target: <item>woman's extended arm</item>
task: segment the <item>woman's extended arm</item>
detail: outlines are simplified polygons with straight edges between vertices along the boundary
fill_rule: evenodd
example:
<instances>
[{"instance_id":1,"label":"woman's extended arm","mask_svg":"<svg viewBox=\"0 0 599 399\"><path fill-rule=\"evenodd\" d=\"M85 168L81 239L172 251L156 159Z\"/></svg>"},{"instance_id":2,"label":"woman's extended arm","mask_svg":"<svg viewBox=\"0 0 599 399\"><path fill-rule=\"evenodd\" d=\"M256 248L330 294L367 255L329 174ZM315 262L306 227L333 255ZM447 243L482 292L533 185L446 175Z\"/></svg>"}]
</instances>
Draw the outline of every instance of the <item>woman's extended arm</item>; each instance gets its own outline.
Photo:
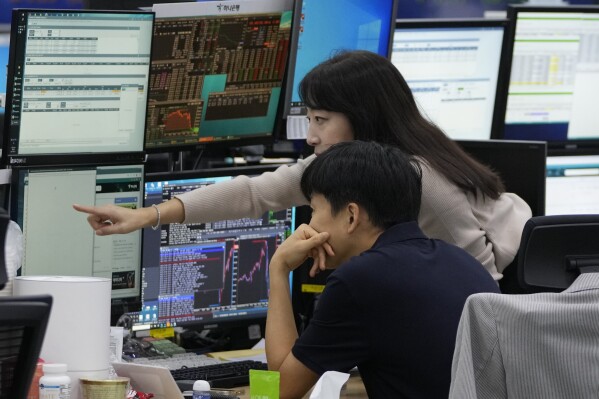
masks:
<instances>
[{"instance_id":1,"label":"woman's extended arm","mask_svg":"<svg viewBox=\"0 0 599 399\"><path fill-rule=\"evenodd\" d=\"M218 183L176 196L183 203L185 211L185 223L209 222L228 219L236 219L246 217L259 217L267 211L284 209L293 206L308 204L308 200L301 194L300 181L306 166L315 158L312 156L304 160L299 160L294 164L281 166L272 172L267 172L255 177L239 176L232 180Z\"/></svg>"},{"instance_id":2,"label":"woman's extended arm","mask_svg":"<svg viewBox=\"0 0 599 399\"><path fill-rule=\"evenodd\" d=\"M135 209L126 208L114 205L92 206L87 206L76 204L72 205L74 209L88 214L88 221L90 225L95 231L97 235L126 234L141 228L163 224L181 222L184 217L184 210L183 203L179 200L175 198L160 204L155 207L150 207Z\"/></svg>"},{"instance_id":3,"label":"woman's extended arm","mask_svg":"<svg viewBox=\"0 0 599 399\"><path fill-rule=\"evenodd\" d=\"M294 164L281 166L272 172L267 172L255 177L240 176L230 181L221 182L185 193L156 206L136 209L129 209L113 205L93 206L74 204L74 209L88 214L88 222L98 235L123 234L145 227L171 223L196 223L247 217L258 217L268 210L278 210L293 206L309 204L301 192L300 185L302 173L315 156L311 156Z\"/></svg>"}]
</instances>

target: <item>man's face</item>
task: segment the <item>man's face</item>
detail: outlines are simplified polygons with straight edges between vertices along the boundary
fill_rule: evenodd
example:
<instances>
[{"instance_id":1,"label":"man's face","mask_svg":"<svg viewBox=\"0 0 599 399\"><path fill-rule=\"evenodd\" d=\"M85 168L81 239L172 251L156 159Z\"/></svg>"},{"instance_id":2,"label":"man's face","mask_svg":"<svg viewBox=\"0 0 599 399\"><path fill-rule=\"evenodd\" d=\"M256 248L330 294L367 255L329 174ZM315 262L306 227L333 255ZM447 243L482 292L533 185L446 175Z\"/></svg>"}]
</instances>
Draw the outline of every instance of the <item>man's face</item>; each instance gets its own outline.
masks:
<instances>
[{"instance_id":1,"label":"man's face","mask_svg":"<svg viewBox=\"0 0 599 399\"><path fill-rule=\"evenodd\" d=\"M326 265L329 270L335 268L350 258L351 241L348 232L349 222L348 224L349 216L343 209L334 216L332 215L330 203L320 194L313 194L311 200L312 215L309 225L318 232L327 232L331 235L328 241L336 255L332 257L327 257Z\"/></svg>"}]
</instances>

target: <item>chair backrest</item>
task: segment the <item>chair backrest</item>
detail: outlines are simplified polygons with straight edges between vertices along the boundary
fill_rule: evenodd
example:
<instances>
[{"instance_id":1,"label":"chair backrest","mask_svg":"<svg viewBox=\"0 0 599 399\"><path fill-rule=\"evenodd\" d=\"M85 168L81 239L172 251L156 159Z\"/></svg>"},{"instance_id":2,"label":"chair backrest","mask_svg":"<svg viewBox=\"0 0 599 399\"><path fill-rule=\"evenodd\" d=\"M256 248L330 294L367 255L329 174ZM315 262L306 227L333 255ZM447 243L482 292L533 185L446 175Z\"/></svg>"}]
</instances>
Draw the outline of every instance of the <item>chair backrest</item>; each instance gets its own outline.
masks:
<instances>
[{"instance_id":1,"label":"chair backrest","mask_svg":"<svg viewBox=\"0 0 599 399\"><path fill-rule=\"evenodd\" d=\"M52 305L52 297L48 295L34 296L8 297L0 298L0 399L20 399L26 397L31 383L42 345Z\"/></svg>"},{"instance_id":2,"label":"chair backrest","mask_svg":"<svg viewBox=\"0 0 599 399\"><path fill-rule=\"evenodd\" d=\"M571 398L596 397L599 387L597 372L599 368L599 280L599 215L557 215L532 217L524 226L518 257L518 274L520 285L531 293L522 295L488 294L474 294L467 299L461 316L453 362L450 399L470 399L482 397Z\"/></svg>"},{"instance_id":3,"label":"chair backrest","mask_svg":"<svg viewBox=\"0 0 599 399\"><path fill-rule=\"evenodd\" d=\"M528 292L554 292L561 291L569 287L582 271L599 271L599 215L554 215L532 217L524 226L518 257L518 279L520 286Z\"/></svg>"}]
</instances>

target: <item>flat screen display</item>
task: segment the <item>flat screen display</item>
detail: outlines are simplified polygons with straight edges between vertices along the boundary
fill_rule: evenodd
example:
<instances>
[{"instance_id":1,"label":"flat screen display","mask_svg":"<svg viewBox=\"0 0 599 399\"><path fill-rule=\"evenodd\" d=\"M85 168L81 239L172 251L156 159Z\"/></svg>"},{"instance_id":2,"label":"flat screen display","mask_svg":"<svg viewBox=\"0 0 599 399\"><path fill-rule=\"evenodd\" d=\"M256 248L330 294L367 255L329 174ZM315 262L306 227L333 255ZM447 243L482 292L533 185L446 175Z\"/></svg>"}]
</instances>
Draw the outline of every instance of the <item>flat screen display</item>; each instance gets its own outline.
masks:
<instances>
[{"instance_id":1,"label":"flat screen display","mask_svg":"<svg viewBox=\"0 0 599 399\"><path fill-rule=\"evenodd\" d=\"M124 235L97 236L87 222L86 215L73 209L71 204L96 205L112 204L135 209L142 205L143 165L122 165L118 166L95 166L43 168L14 168L12 174L11 205L11 218L17 222L23 231L23 254L21 275L44 275L89 276L108 278L112 281L112 298L127 298L139 296L140 290L141 230Z\"/></svg>"},{"instance_id":2,"label":"flat screen display","mask_svg":"<svg viewBox=\"0 0 599 399\"><path fill-rule=\"evenodd\" d=\"M551 148L599 146L599 114L596 109L596 94L599 90L599 53L596 48L599 37L599 7L590 6L537 7L527 6L510 6L507 13L513 22L508 51L510 74L505 115L503 138L522 140L546 140Z\"/></svg>"},{"instance_id":3,"label":"flat screen display","mask_svg":"<svg viewBox=\"0 0 599 399\"><path fill-rule=\"evenodd\" d=\"M0 114L3 114L5 111L5 101L7 82L7 68L9 55L10 39L10 32L5 32L0 29ZM2 126L0 126L0 131L2 131Z\"/></svg>"},{"instance_id":4,"label":"flat screen display","mask_svg":"<svg viewBox=\"0 0 599 399\"><path fill-rule=\"evenodd\" d=\"M497 87L500 82L500 66L507 20L463 19L465 20L397 20L394 33L391 60L401 73L409 85L423 115L436 124L452 139L467 140L483 140L492 138L496 108Z\"/></svg>"},{"instance_id":5,"label":"flat screen display","mask_svg":"<svg viewBox=\"0 0 599 399\"><path fill-rule=\"evenodd\" d=\"M287 138L302 139L306 137L307 129L307 111L299 96L298 88L301 81L308 71L340 50L366 50L388 57L393 32L397 0L334 0L320 1L298 0L296 4L292 50L289 73L287 80L286 104L285 115L287 119Z\"/></svg>"},{"instance_id":6,"label":"flat screen display","mask_svg":"<svg viewBox=\"0 0 599 399\"><path fill-rule=\"evenodd\" d=\"M5 26L10 27L12 16L12 10L15 8L33 8L56 9L67 9L72 10L85 8L85 0L0 0L0 27Z\"/></svg>"},{"instance_id":7,"label":"flat screen display","mask_svg":"<svg viewBox=\"0 0 599 399\"><path fill-rule=\"evenodd\" d=\"M14 15L8 73L9 81L3 157L12 165L63 164L74 158L79 163L98 161L101 154L113 162L126 160L124 154L136 154L131 160L142 160L146 116L150 59L154 14L150 12L121 12L103 11L85 12L81 10L19 10L13 10Z\"/></svg>"},{"instance_id":8,"label":"flat screen display","mask_svg":"<svg viewBox=\"0 0 599 399\"><path fill-rule=\"evenodd\" d=\"M177 150L189 150L209 145L233 146L272 142L279 109L280 98L289 52L293 6L290 0L266 1L177 3L179 4L155 4L156 22L151 69L150 95L147 127L145 135L145 147L148 152L163 152Z\"/></svg>"},{"instance_id":9,"label":"flat screen display","mask_svg":"<svg viewBox=\"0 0 599 399\"><path fill-rule=\"evenodd\" d=\"M548 156L547 161L546 202L546 215L572 214L599 214L599 155L565 155L563 156Z\"/></svg>"},{"instance_id":10,"label":"flat screen display","mask_svg":"<svg viewBox=\"0 0 599 399\"><path fill-rule=\"evenodd\" d=\"M142 281L142 307L135 321L134 329L138 330L183 325L203 326L208 324L237 323L243 320L265 320L269 293L269 262L278 245L295 230L295 207L276 211L270 211L260 217L218 221L206 223L161 225L160 230L145 229L143 240ZM145 184L144 205L149 206L166 201L181 193L232 179L241 174L252 176L257 170L244 168L224 169L161 174L147 174ZM274 170L270 167L259 171ZM227 202L223 201L223 207L227 208Z\"/></svg>"}]
</instances>

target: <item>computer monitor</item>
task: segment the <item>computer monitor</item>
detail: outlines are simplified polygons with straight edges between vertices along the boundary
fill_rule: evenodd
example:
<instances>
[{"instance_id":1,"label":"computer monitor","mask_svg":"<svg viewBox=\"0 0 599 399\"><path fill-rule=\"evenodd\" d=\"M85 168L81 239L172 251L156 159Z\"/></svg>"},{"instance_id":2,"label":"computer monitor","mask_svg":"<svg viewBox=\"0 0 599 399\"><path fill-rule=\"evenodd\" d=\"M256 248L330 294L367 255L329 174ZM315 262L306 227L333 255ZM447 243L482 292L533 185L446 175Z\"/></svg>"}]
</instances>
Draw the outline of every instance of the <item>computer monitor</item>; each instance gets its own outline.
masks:
<instances>
[{"instance_id":1,"label":"computer monitor","mask_svg":"<svg viewBox=\"0 0 599 399\"><path fill-rule=\"evenodd\" d=\"M533 216L541 216L545 214L545 179L547 146L545 142L533 141L517 141L495 140L469 141L463 140L457 142L466 152L482 163L498 173L504 183L507 192L515 193L528 203L532 211Z\"/></svg>"},{"instance_id":2,"label":"computer monitor","mask_svg":"<svg viewBox=\"0 0 599 399\"><path fill-rule=\"evenodd\" d=\"M599 146L599 113L595 110L596 94L599 90L599 60L596 56L595 43L599 28L599 6L532 6L510 5L508 9L508 18L512 21L510 30L505 68L511 71L506 89L505 122L502 138L516 140L547 140L550 148L579 148Z\"/></svg>"},{"instance_id":3,"label":"computer monitor","mask_svg":"<svg viewBox=\"0 0 599 399\"><path fill-rule=\"evenodd\" d=\"M5 30L0 27L0 113L4 115L5 109L5 99L7 83L7 70L9 54L10 34L9 30ZM2 130L2 126L0 126L0 131Z\"/></svg>"},{"instance_id":4,"label":"computer monitor","mask_svg":"<svg viewBox=\"0 0 599 399\"><path fill-rule=\"evenodd\" d=\"M306 117L308 111L299 96L298 87L304 76L314 67L342 50L367 50L387 57L390 50L397 7L397 0L335 0L317 1L295 0L294 29L289 70L286 82L285 107L284 115L287 120L286 134L288 139L306 139L308 124Z\"/></svg>"},{"instance_id":5,"label":"computer monitor","mask_svg":"<svg viewBox=\"0 0 599 399\"><path fill-rule=\"evenodd\" d=\"M151 78L147 128L145 138L145 149L149 152L164 152L200 149L206 147L226 147L271 142L279 110L280 98L289 51L293 7L292 0L280 0L272 1L252 0L238 3L214 1L191 3L155 4L156 20L151 67Z\"/></svg>"},{"instance_id":6,"label":"computer monitor","mask_svg":"<svg viewBox=\"0 0 599 399\"><path fill-rule=\"evenodd\" d=\"M46 9L67 9L71 10L84 8L84 0L0 0L0 28L6 27L9 29L11 24L12 14L12 10L15 8L38 8L42 7Z\"/></svg>"},{"instance_id":7,"label":"computer monitor","mask_svg":"<svg viewBox=\"0 0 599 399\"><path fill-rule=\"evenodd\" d=\"M276 211L270 211L260 217L218 221L209 223L162 225L159 230L145 229L143 236L142 281L142 309L134 318L133 331L157 328L183 326L200 330L238 330L251 325L264 326L267 311L269 287L269 262L278 245L295 230L295 207ZM251 176L273 170L273 166L257 166L167 173L147 174L145 181L144 205L160 204L178 194L219 182L228 181L239 175ZM222 206L228 207L225 199Z\"/></svg>"},{"instance_id":8,"label":"computer monitor","mask_svg":"<svg viewBox=\"0 0 599 399\"><path fill-rule=\"evenodd\" d=\"M547 161L546 194L546 215L575 214L599 214L599 155L564 155L560 156L548 156Z\"/></svg>"},{"instance_id":9,"label":"computer monitor","mask_svg":"<svg viewBox=\"0 0 599 399\"><path fill-rule=\"evenodd\" d=\"M452 139L461 140L483 140L492 138L494 128L503 117L502 113L495 107L497 90L503 83L500 67L505 33L508 21L504 19L454 19L450 20L436 19L413 20L402 19L396 21L391 54L390 58L408 83L423 115L436 124Z\"/></svg>"},{"instance_id":10,"label":"computer monitor","mask_svg":"<svg viewBox=\"0 0 599 399\"><path fill-rule=\"evenodd\" d=\"M112 279L112 298L127 298L139 296L140 290L141 232L137 231L125 235L97 236L87 222L85 214L76 211L71 207L74 203L90 205L113 204L137 209L142 204L143 165L121 165L117 166L90 166L42 168L14 168L12 172L11 195L11 218L17 222L23 231L23 255L20 275L40 275L92 276Z\"/></svg>"},{"instance_id":11,"label":"computer monitor","mask_svg":"<svg viewBox=\"0 0 599 399\"><path fill-rule=\"evenodd\" d=\"M105 162L135 162L143 160L143 144L146 116L150 58L154 16L153 12L134 12L67 10L32 10L14 9L8 72L8 84L4 138L2 157L4 164L17 165L94 164Z\"/></svg>"}]
</instances>

